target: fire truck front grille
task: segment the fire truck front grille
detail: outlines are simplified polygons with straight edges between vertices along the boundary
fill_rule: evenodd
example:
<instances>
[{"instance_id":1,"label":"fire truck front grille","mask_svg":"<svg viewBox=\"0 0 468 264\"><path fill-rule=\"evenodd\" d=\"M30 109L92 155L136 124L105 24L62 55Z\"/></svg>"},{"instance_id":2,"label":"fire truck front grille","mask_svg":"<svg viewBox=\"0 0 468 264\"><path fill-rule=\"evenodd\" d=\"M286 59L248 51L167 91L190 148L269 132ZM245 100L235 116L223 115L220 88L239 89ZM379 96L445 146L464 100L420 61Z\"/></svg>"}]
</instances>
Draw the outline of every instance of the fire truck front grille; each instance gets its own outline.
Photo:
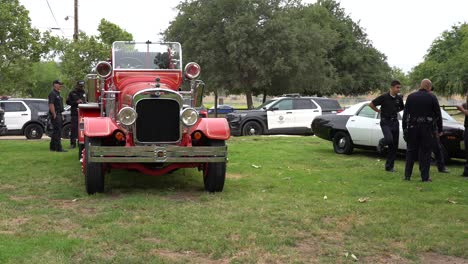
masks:
<instances>
[{"instance_id":1,"label":"fire truck front grille","mask_svg":"<svg viewBox=\"0 0 468 264\"><path fill-rule=\"evenodd\" d=\"M180 140L180 109L179 104L176 100L162 99L142 99L136 105L136 111L138 115L136 122L136 140L141 143L168 142L175 142Z\"/></svg>"}]
</instances>

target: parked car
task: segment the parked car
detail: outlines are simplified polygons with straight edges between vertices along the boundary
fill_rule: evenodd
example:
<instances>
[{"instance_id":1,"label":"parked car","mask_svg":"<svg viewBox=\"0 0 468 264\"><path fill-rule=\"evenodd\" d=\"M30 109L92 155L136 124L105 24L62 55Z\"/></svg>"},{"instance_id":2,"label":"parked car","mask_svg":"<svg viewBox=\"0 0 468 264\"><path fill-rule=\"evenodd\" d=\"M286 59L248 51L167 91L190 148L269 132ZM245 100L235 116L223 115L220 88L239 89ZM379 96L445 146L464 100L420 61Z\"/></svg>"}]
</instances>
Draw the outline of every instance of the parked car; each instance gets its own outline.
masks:
<instances>
[{"instance_id":1,"label":"parked car","mask_svg":"<svg viewBox=\"0 0 468 264\"><path fill-rule=\"evenodd\" d=\"M316 136L333 142L334 151L339 154L351 154L354 147L359 148L376 150L380 140L384 137L380 125L380 115L371 109L368 105L371 102L362 102L348 108L341 113L333 116L322 116L316 117L311 126ZM458 122L445 111L441 109L443 121L443 134L441 137L442 149L445 160L452 158L465 158L464 146L463 142L464 126ZM400 121L400 127L399 150L406 150L406 143L403 138L403 133L401 124L402 112L400 112L398 117Z\"/></svg>"},{"instance_id":2,"label":"parked car","mask_svg":"<svg viewBox=\"0 0 468 264\"><path fill-rule=\"evenodd\" d=\"M1 107L0 109L0 136L3 135L5 135L7 132L7 128L5 124L4 115L4 111Z\"/></svg>"},{"instance_id":3,"label":"parked car","mask_svg":"<svg viewBox=\"0 0 468 264\"><path fill-rule=\"evenodd\" d=\"M218 105L217 109L217 113L220 114L226 114L234 112L235 110L232 106L228 105ZM208 110L208 114L214 114L215 112L215 107L213 106Z\"/></svg>"},{"instance_id":4,"label":"parked car","mask_svg":"<svg viewBox=\"0 0 468 264\"><path fill-rule=\"evenodd\" d=\"M255 110L238 111L225 115L228 121L231 129L231 134L235 136L246 136L268 134L293 134L302 135L313 134L310 124L316 116L331 114L335 114L343 110L337 100L320 97L304 97L297 95L287 95L281 97L275 98L267 101Z\"/></svg>"},{"instance_id":5,"label":"parked car","mask_svg":"<svg viewBox=\"0 0 468 264\"><path fill-rule=\"evenodd\" d=\"M0 101L0 106L4 111L5 124L8 130L7 134L12 135L25 135L29 139L38 139L42 138L45 128L45 123L42 122L39 117L48 111L48 101L44 99L36 99L30 98L26 99L18 98L2 98Z\"/></svg>"}]
</instances>

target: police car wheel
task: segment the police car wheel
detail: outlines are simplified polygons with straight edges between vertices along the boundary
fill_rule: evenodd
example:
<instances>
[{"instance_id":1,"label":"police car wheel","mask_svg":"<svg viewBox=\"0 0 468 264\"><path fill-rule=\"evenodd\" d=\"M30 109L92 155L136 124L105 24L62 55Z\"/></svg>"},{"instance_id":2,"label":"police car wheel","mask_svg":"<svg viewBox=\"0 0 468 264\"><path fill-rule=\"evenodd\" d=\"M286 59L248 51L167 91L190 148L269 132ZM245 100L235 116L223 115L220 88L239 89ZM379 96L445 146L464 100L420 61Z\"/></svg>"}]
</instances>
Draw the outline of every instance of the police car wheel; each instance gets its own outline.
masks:
<instances>
[{"instance_id":1,"label":"police car wheel","mask_svg":"<svg viewBox=\"0 0 468 264\"><path fill-rule=\"evenodd\" d=\"M43 129L40 125L36 124L30 124L25 128L24 133L27 139L41 139L43 135Z\"/></svg>"},{"instance_id":2,"label":"police car wheel","mask_svg":"<svg viewBox=\"0 0 468 264\"><path fill-rule=\"evenodd\" d=\"M203 172L204 187L205 191L212 193L217 192L222 192L224 186L226 174L226 162L217 162L215 163L206 163ZM225 141L221 140L211 140L208 144L208 146L225 146Z\"/></svg>"},{"instance_id":3,"label":"police car wheel","mask_svg":"<svg viewBox=\"0 0 468 264\"><path fill-rule=\"evenodd\" d=\"M97 193L101 193L104 192L104 172L103 167L101 163L95 163L89 161L90 154L89 149L91 145L96 146L100 146L101 144L100 139L85 137L85 151L86 155L85 160L85 184L87 193L90 195Z\"/></svg>"},{"instance_id":4,"label":"police car wheel","mask_svg":"<svg viewBox=\"0 0 468 264\"><path fill-rule=\"evenodd\" d=\"M333 139L333 143L334 151L338 154L351 154L353 150L353 144L351 139L348 133L342 131L338 131L334 136Z\"/></svg>"},{"instance_id":5,"label":"police car wheel","mask_svg":"<svg viewBox=\"0 0 468 264\"><path fill-rule=\"evenodd\" d=\"M258 122L254 121L249 121L243 126L242 135L245 136L251 136L262 135L263 131L262 127Z\"/></svg>"},{"instance_id":6,"label":"police car wheel","mask_svg":"<svg viewBox=\"0 0 468 264\"><path fill-rule=\"evenodd\" d=\"M71 125L69 124L67 124L63 126L62 131L62 136L60 136L64 139L70 139L71 133Z\"/></svg>"}]
</instances>

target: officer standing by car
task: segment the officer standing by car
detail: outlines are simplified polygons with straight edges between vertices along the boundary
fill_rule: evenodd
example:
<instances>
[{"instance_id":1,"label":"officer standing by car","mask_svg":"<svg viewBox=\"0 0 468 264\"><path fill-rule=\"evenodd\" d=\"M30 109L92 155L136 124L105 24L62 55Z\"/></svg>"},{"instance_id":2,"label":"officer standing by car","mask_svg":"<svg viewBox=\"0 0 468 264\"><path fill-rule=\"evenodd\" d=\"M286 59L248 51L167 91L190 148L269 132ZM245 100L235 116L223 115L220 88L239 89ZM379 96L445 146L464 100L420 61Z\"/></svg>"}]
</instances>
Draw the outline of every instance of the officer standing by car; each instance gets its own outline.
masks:
<instances>
[{"instance_id":1,"label":"officer standing by car","mask_svg":"<svg viewBox=\"0 0 468 264\"><path fill-rule=\"evenodd\" d=\"M462 176L466 177L468 180L468 108L466 103L465 103L461 106L457 106L458 110L462 112L465 116L464 123L465 130L464 131L464 140L466 157L466 161L464 166L464 170Z\"/></svg>"},{"instance_id":2,"label":"officer standing by car","mask_svg":"<svg viewBox=\"0 0 468 264\"><path fill-rule=\"evenodd\" d=\"M421 83L421 88L416 92L409 95L406 102L403 118L403 125L404 137L407 142L407 149L405 173L405 180L410 180L412 174L414 162L418 156L419 160L419 165L421 176L423 182L432 182L429 174L430 168L430 157L434 140L434 122L436 122L437 131L440 135L442 132L442 120L440 106L436 97L430 92L432 88L432 82L428 79L424 79Z\"/></svg>"},{"instance_id":3,"label":"officer standing by car","mask_svg":"<svg viewBox=\"0 0 468 264\"><path fill-rule=\"evenodd\" d=\"M399 143L399 127L398 114L404 107L403 98L399 95L401 87L401 83L397 80L391 81L391 87L388 93L383 94L373 100L369 105L372 109L380 114L381 119L380 124L384 137L384 145L388 146L388 154L385 166L385 170L389 172L395 172L394 167L394 163ZM381 106L380 110L376 106Z\"/></svg>"},{"instance_id":4,"label":"officer standing by car","mask_svg":"<svg viewBox=\"0 0 468 264\"><path fill-rule=\"evenodd\" d=\"M444 130L441 128L439 129L436 125L440 123L436 121L436 122L432 123L434 124L433 130L434 128L434 138L432 151L433 151L435 158L437 167L439 172L444 173L449 173L448 169L445 167L445 163L444 156L442 150L442 146L440 140L441 135L442 137L442 133L437 132ZM434 90L434 87L432 85L431 90L431 94ZM443 125L441 121L440 124L442 124Z\"/></svg>"},{"instance_id":5,"label":"officer standing by car","mask_svg":"<svg viewBox=\"0 0 468 264\"><path fill-rule=\"evenodd\" d=\"M53 90L49 93L48 98L49 110L49 114L53 128L50 145L50 151L65 152L67 151L62 148L61 139L63 119L62 115L63 109L63 101L61 96L60 91L63 85L63 83L58 80L53 80Z\"/></svg>"},{"instance_id":6,"label":"officer standing by car","mask_svg":"<svg viewBox=\"0 0 468 264\"><path fill-rule=\"evenodd\" d=\"M72 90L69 94L67 98L66 103L71 106L70 110L71 114L71 121L70 126L71 130L70 141L70 147L72 148L76 148L76 143L78 135L78 105L86 102L84 86L85 82L81 80L76 83L74 90Z\"/></svg>"}]
</instances>

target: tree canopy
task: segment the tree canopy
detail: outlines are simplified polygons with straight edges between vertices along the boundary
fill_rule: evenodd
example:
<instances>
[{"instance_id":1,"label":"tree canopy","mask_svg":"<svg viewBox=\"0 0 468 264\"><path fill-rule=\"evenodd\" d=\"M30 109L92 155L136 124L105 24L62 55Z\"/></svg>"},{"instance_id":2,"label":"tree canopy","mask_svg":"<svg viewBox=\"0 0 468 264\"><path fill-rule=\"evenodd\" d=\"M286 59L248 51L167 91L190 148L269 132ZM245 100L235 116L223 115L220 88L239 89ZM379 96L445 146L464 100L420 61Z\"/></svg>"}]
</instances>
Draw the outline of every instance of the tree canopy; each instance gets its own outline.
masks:
<instances>
[{"instance_id":1,"label":"tree canopy","mask_svg":"<svg viewBox=\"0 0 468 264\"><path fill-rule=\"evenodd\" d=\"M320 0L316 4L304 5L300 1L288 0L186 0L178 6L179 14L164 33L165 40L181 42L184 48L184 55L186 59L199 62L203 68L203 77L211 89L222 89L229 93L246 93L248 106L252 108L252 101L249 97L253 94L262 94L275 95L292 92L313 95L343 94L347 95L360 94L381 88L383 83L387 83L391 72L384 55L374 48L361 27L348 16L335 0Z\"/></svg>"},{"instance_id":2,"label":"tree canopy","mask_svg":"<svg viewBox=\"0 0 468 264\"><path fill-rule=\"evenodd\" d=\"M20 4L18 0L0 0L0 90L0 94L4 93L11 94L25 94L29 89L30 83L27 77L32 68L34 63L47 56L53 44L57 39L51 36L49 31L42 34L31 26L29 12Z\"/></svg>"},{"instance_id":3,"label":"tree canopy","mask_svg":"<svg viewBox=\"0 0 468 264\"><path fill-rule=\"evenodd\" d=\"M446 95L462 95L467 94L468 90L468 23L463 23L454 26L449 30L442 33L432 44L424 58L423 62L414 68L410 75L412 83L416 85L424 78L430 78L436 88L438 93Z\"/></svg>"}]
</instances>

